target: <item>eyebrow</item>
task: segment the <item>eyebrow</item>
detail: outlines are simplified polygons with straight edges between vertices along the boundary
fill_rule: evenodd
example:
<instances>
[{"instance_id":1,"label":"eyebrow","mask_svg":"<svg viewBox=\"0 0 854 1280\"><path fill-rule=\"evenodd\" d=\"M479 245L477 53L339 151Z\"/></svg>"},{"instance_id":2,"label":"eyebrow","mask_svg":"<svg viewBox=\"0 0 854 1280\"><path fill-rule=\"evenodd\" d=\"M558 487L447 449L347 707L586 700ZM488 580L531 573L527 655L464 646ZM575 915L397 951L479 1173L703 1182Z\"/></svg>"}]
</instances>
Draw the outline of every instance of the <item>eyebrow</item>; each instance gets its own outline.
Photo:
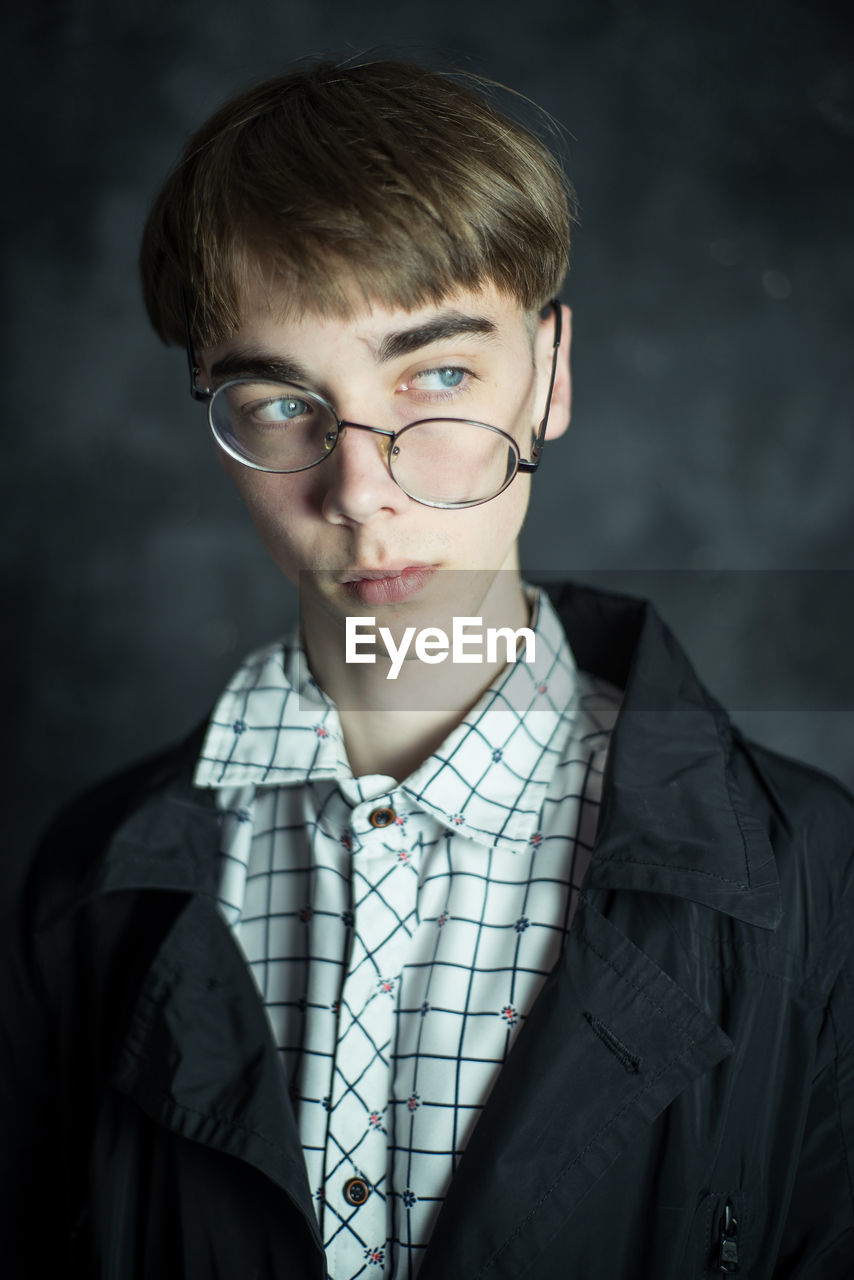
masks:
<instances>
[{"instance_id":1,"label":"eyebrow","mask_svg":"<svg viewBox=\"0 0 854 1280\"><path fill-rule=\"evenodd\" d=\"M245 377L279 381L301 385L310 383L311 377L304 367L294 360L243 349L238 349L227 354L213 364L210 371L213 382Z\"/></svg>"},{"instance_id":2,"label":"eyebrow","mask_svg":"<svg viewBox=\"0 0 854 1280\"><path fill-rule=\"evenodd\" d=\"M409 354L427 345L461 336L477 336L488 337L495 334L497 325L486 317L446 311L421 324L390 333L382 340L375 352L376 361L383 363Z\"/></svg>"},{"instance_id":3,"label":"eyebrow","mask_svg":"<svg viewBox=\"0 0 854 1280\"><path fill-rule=\"evenodd\" d=\"M423 323L387 334L373 350L376 363L386 363L438 342L461 336L492 337L497 331L497 325L486 317L447 311ZM306 386L311 385L313 380L306 368L289 357L274 356L261 352L238 348L222 357L214 363L210 371L212 381L224 381L241 377L281 381Z\"/></svg>"}]
</instances>

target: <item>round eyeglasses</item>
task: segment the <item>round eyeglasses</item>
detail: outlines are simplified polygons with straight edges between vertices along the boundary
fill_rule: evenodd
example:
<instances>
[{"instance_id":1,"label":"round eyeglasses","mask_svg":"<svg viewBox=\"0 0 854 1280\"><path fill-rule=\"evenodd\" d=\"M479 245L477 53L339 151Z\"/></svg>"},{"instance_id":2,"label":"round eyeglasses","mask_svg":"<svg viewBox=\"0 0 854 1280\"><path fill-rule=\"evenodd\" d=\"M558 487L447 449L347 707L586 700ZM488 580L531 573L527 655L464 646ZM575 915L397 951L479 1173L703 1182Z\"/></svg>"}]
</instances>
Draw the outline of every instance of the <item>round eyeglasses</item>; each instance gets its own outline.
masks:
<instances>
[{"instance_id":1,"label":"round eyeglasses","mask_svg":"<svg viewBox=\"0 0 854 1280\"><path fill-rule=\"evenodd\" d=\"M561 334L561 305L554 300L555 330L552 365L545 414L537 430L532 431L531 461L523 460L516 440L501 427L460 418L431 418L416 420L395 431L339 419L333 406L321 396L297 384L246 377L232 379L212 391L199 389L188 335L192 396L207 402L209 424L217 444L236 461L257 470L276 473L296 473L319 465L333 452L345 429L365 430L382 436L389 471L393 480L414 502L438 508L466 508L490 501L506 489L519 471L533 473L539 466L548 419Z\"/></svg>"}]
</instances>

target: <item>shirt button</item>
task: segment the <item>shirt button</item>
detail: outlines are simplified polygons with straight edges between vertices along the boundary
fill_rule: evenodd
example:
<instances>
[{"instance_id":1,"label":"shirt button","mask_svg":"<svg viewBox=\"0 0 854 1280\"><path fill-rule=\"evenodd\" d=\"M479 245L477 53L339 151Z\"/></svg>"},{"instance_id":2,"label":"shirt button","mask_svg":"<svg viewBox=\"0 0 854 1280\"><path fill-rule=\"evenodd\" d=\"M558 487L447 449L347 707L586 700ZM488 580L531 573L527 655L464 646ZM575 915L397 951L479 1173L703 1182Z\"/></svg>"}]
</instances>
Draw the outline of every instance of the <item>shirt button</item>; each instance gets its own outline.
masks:
<instances>
[{"instance_id":1,"label":"shirt button","mask_svg":"<svg viewBox=\"0 0 854 1280\"><path fill-rule=\"evenodd\" d=\"M367 1183L362 1179L357 1177L349 1179L344 1185L343 1192L345 1200L350 1204L356 1207L361 1206L367 1199L370 1193L370 1189Z\"/></svg>"},{"instance_id":2,"label":"shirt button","mask_svg":"<svg viewBox=\"0 0 854 1280\"><path fill-rule=\"evenodd\" d=\"M395 821L396 815L393 809L389 807L379 807L370 813L369 817L369 821L372 826L376 828L381 828L386 827Z\"/></svg>"}]
</instances>

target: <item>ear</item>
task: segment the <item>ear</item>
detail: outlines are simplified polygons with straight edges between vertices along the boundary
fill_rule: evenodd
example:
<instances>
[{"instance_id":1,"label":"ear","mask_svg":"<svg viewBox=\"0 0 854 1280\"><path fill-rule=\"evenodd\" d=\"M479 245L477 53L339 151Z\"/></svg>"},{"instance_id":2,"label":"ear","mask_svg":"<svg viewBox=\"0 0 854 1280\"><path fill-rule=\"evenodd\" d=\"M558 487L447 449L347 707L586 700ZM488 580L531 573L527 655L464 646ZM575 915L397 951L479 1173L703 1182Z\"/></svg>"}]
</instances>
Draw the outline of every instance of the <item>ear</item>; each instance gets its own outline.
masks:
<instances>
[{"instance_id":1,"label":"ear","mask_svg":"<svg viewBox=\"0 0 854 1280\"><path fill-rule=\"evenodd\" d=\"M572 387L570 365L570 353L572 330L572 311L567 305L561 303L562 329L560 346L557 351L555 376L545 440L556 439L566 431L569 425L571 413ZM548 315L540 320L536 341L538 365L542 374L543 395L547 390L552 364L556 321L553 310L549 309Z\"/></svg>"}]
</instances>

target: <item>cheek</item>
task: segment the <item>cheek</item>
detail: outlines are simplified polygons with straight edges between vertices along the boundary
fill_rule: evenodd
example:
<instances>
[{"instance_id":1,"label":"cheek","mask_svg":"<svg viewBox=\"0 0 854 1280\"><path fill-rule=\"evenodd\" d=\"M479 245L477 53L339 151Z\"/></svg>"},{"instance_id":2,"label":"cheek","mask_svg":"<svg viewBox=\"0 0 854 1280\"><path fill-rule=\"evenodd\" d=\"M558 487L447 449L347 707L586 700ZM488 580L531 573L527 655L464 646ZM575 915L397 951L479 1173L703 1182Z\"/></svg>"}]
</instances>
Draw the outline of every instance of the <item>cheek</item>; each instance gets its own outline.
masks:
<instances>
[{"instance_id":1,"label":"cheek","mask_svg":"<svg viewBox=\"0 0 854 1280\"><path fill-rule=\"evenodd\" d=\"M523 473L517 473L507 490L495 500L496 514L499 529L512 526L515 535L525 516L530 498L532 483L531 476Z\"/></svg>"},{"instance_id":2,"label":"cheek","mask_svg":"<svg viewBox=\"0 0 854 1280\"><path fill-rule=\"evenodd\" d=\"M310 483L306 482L304 475L286 475L255 471L227 457L223 465L256 524L268 524L282 522L287 514L288 519L306 509L310 495Z\"/></svg>"},{"instance_id":3,"label":"cheek","mask_svg":"<svg viewBox=\"0 0 854 1280\"><path fill-rule=\"evenodd\" d=\"M300 539L301 518L309 509L307 486L296 478L254 471L233 461L225 467L243 501L262 540L277 562L283 567L291 547L296 547Z\"/></svg>"},{"instance_id":4,"label":"cheek","mask_svg":"<svg viewBox=\"0 0 854 1280\"><path fill-rule=\"evenodd\" d=\"M529 476L517 474L510 486L499 497L468 512L467 529L460 529L461 541L473 551L476 546L487 563L497 568L504 560L507 550L517 539L527 511L532 481Z\"/></svg>"}]
</instances>

